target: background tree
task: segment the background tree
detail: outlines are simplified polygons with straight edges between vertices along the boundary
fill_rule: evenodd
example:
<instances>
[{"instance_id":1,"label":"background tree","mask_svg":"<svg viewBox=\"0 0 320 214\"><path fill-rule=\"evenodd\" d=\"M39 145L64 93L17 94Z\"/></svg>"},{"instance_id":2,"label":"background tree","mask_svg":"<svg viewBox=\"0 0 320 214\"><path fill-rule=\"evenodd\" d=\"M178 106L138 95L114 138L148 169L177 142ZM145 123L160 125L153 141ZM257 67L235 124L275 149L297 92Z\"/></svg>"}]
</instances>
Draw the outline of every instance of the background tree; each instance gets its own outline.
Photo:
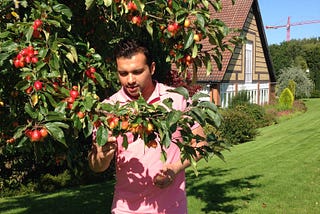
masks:
<instances>
[{"instance_id":1,"label":"background tree","mask_svg":"<svg viewBox=\"0 0 320 214\"><path fill-rule=\"evenodd\" d=\"M279 45L270 45L269 48L271 57L275 71L276 77L278 79L280 74L280 70L285 68L292 67L299 67L304 70L309 72L310 77L314 84L314 89L319 92L320 86L320 64L319 60L320 56L320 45L319 38L310 38L312 39L295 40L291 40L287 42L284 42Z\"/></svg>"},{"instance_id":2,"label":"background tree","mask_svg":"<svg viewBox=\"0 0 320 214\"><path fill-rule=\"evenodd\" d=\"M313 89L314 85L311 79L309 78L308 73L304 70L298 67L288 67L290 68L285 68L280 70L280 75L278 79L278 84L277 95L280 96L280 95L285 88L289 87L290 82L294 81L296 85L295 90L295 97L299 99L299 98L303 98L310 97L311 93Z\"/></svg>"}]
</instances>

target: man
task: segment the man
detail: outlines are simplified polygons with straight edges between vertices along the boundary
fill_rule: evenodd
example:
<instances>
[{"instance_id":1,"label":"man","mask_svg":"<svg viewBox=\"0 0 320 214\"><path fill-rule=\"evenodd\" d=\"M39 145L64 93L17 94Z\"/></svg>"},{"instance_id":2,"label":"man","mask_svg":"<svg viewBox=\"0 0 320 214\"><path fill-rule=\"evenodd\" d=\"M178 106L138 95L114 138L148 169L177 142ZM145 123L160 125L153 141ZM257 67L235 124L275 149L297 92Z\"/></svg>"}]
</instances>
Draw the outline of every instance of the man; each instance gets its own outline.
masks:
<instances>
[{"instance_id":1,"label":"man","mask_svg":"<svg viewBox=\"0 0 320 214\"><path fill-rule=\"evenodd\" d=\"M159 213L180 214L187 213L187 205L185 189L185 168L189 166L190 162L186 159L183 163L180 158L180 151L177 145L173 143L166 149L167 159L165 163L160 160L161 150L160 145L155 148L151 147L146 147L141 137L134 141L133 135L128 137L128 146L125 150L121 144L121 138L113 136L108 138L108 143L101 147L93 143L92 149L89 153L89 164L92 170L96 172L102 172L108 168L113 157L116 156L116 182L112 209L112 213ZM173 107L178 110L185 110L187 101L181 95L166 91L173 88L164 85L153 80L152 77L155 71L155 64L147 47L135 40L123 40L118 45L115 51L115 55L119 80L122 86L120 90L109 98L106 102L119 102L123 104L137 99L141 94L148 103L160 102L169 97L174 100ZM192 133L204 136L203 129L199 126L195 125ZM197 143L189 142L195 146L200 146L206 144L206 142ZM194 157L197 160L201 157Z\"/></svg>"}]
</instances>

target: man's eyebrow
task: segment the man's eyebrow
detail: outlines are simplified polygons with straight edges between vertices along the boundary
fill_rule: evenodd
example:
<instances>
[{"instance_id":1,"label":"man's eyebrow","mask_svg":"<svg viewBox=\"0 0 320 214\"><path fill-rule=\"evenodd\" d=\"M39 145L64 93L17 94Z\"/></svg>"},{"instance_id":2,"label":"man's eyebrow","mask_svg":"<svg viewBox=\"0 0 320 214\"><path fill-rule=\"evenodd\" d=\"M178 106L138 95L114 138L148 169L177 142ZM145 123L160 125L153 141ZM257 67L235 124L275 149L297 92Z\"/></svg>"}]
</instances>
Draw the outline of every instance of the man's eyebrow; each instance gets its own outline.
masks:
<instances>
[{"instance_id":1,"label":"man's eyebrow","mask_svg":"<svg viewBox=\"0 0 320 214\"><path fill-rule=\"evenodd\" d=\"M132 72L132 73L136 72L140 72L144 70L144 68L137 68L139 69L135 69L131 71L123 70L118 70L120 69L116 70L121 73L127 73Z\"/></svg>"}]
</instances>

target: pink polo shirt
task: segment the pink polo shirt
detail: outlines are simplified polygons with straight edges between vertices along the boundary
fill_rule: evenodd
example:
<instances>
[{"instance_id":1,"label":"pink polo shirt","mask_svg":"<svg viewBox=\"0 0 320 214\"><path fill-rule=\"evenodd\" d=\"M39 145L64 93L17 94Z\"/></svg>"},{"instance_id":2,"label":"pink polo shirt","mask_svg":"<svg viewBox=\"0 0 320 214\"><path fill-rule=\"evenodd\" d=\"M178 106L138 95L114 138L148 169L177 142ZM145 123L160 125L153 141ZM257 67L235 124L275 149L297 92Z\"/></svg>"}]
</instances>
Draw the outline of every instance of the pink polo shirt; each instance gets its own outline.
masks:
<instances>
[{"instance_id":1,"label":"pink polo shirt","mask_svg":"<svg viewBox=\"0 0 320 214\"><path fill-rule=\"evenodd\" d=\"M153 179L158 172L163 168L163 163L160 158L161 152L160 146L147 148L142 139L133 140L133 136L128 136L128 148L124 149L121 145L122 141L120 137L117 139L118 147L116 155L116 181L112 209L112 213L120 214L137 213L157 213L180 214L187 213L187 205L185 189L185 172L183 171L178 174L172 184L168 188L161 189L153 184ZM180 94L168 92L166 90L172 88L160 83L157 83L154 91L147 103L160 102L169 97L173 99L173 107L178 110L184 110L186 107L186 101ZM167 154L167 162L170 163L180 161L180 150L173 142L166 152ZM114 102L118 101L124 104L131 101L122 88L122 89L109 98L107 102Z\"/></svg>"}]
</instances>

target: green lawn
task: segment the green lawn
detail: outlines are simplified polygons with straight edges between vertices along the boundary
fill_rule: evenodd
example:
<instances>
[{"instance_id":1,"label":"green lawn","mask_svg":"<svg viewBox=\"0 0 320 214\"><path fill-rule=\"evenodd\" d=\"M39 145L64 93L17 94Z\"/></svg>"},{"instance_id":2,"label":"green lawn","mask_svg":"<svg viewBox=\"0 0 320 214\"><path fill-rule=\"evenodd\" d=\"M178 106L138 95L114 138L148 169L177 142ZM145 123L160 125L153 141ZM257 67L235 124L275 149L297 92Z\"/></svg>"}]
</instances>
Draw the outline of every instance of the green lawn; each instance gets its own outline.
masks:
<instances>
[{"instance_id":1,"label":"green lawn","mask_svg":"<svg viewBox=\"0 0 320 214\"><path fill-rule=\"evenodd\" d=\"M190 213L290 213L320 213L320 99L307 100L308 112L292 119L284 121L279 124L261 129L261 135L254 141L233 147L230 152L225 152L226 164L216 158L209 162L201 162L200 176L195 178L191 172L188 177L188 195L189 209Z\"/></svg>"},{"instance_id":2,"label":"green lawn","mask_svg":"<svg viewBox=\"0 0 320 214\"><path fill-rule=\"evenodd\" d=\"M189 209L189 214L214 213L261 213L280 214L320 213L320 99L307 100L308 111L289 120L283 121L279 124L261 129L261 135L254 141L233 147L230 152L224 152L226 163L215 157L208 162L202 161L198 164L200 175L196 178L192 170L187 171L187 186ZM113 182L106 183L65 190L52 194L38 194L6 198L0 198L0 213L6 214L11 213L109 213L113 189Z\"/></svg>"}]
</instances>

